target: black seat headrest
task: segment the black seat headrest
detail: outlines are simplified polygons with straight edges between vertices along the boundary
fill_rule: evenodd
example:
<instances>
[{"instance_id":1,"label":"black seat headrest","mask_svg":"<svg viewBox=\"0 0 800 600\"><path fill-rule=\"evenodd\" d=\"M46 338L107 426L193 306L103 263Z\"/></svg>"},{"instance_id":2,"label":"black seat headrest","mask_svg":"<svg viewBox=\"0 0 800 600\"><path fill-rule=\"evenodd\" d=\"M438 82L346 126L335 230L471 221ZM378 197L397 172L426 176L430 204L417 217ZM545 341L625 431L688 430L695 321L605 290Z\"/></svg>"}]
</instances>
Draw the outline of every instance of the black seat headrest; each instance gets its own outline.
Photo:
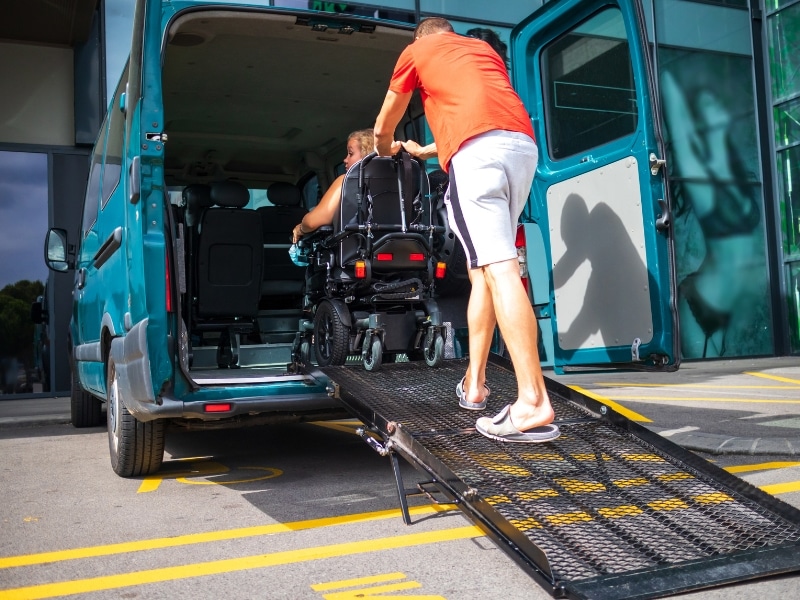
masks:
<instances>
[{"instance_id":1,"label":"black seat headrest","mask_svg":"<svg viewBox=\"0 0 800 600\"><path fill-rule=\"evenodd\" d=\"M206 208L212 205L210 194L211 191L209 186L205 184L191 184L183 189L182 194L182 198L187 208L192 210Z\"/></svg>"},{"instance_id":2,"label":"black seat headrest","mask_svg":"<svg viewBox=\"0 0 800 600\"><path fill-rule=\"evenodd\" d=\"M183 189L182 196L186 209L186 218L185 216L186 225L191 227L197 224L203 210L213 205L210 194L211 194L210 186L203 184L191 184Z\"/></svg>"},{"instance_id":3,"label":"black seat headrest","mask_svg":"<svg viewBox=\"0 0 800 600\"><path fill-rule=\"evenodd\" d=\"M243 184L233 181L220 181L211 184L210 198L213 203L219 206L229 208L241 208L247 205L250 200L249 191Z\"/></svg>"},{"instance_id":4,"label":"black seat headrest","mask_svg":"<svg viewBox=\"0 0 800 600\"><path fill-rule=\"evenodd\" d=\"M276 206L301 206L301 194L299 188L292 184L284 182L273 182L267 190L267 196L269 201Z\"/></svg>"}]
</instances>

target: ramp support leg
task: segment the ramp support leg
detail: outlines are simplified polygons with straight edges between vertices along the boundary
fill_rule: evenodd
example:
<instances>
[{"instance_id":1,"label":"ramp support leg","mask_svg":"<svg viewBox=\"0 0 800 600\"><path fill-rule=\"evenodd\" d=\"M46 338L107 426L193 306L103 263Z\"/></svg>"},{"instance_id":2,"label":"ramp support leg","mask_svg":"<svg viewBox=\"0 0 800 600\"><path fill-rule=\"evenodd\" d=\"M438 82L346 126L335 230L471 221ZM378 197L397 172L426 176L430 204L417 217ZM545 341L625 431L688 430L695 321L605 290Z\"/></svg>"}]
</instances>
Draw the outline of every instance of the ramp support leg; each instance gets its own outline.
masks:
<instances>
[{"instance_id":1,"label":"ramp support leg","mask_svg":"<svg viewBox=\"0 0 800 600\"><path fill-rule=\"evenodd\" d=\"M396 452L389 452L388 456L389 456L394 474L397 491L400 504L403 522L407 525L412 525L409 512L407 498L409 494L404 486L398 458Z\"/></svg>"}]
</instances>

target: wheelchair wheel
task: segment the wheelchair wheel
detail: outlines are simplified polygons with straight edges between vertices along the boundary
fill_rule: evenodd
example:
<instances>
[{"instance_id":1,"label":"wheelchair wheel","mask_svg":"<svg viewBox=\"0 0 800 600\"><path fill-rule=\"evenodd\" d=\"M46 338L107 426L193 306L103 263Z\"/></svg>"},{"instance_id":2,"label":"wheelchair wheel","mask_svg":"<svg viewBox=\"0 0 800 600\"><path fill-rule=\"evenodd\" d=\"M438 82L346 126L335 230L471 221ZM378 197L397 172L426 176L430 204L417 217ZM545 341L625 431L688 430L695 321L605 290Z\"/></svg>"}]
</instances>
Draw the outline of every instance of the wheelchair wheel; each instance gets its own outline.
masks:
<instances>
[{"instance_id":1,"label":"wheelchair wheel","mask_svg":"<svg viewBox=\"0 0 800 600\"><path fill-rule=\"evenodd\" d=\"M349 333L343 322L342 316L337 305L327 300L323 300L317 308L314 320L314 340L313 344L317 362L319 366L324 367L335 365L343 365L347 357L349 338Z\"/></svg>"},{"instance_id":2,"label":"wheelchair wheel","mask_svg":"<svg viewBox=\"0 0 800 600\"><path fill-rule=\"evenodd\" d=\"M425 345L423 353L426 364L431 367L437 367L442 363L444 356L444 339L440 331L430 328L426 334L424 343Z\"/></svg>"},{"instance_id":3,"label":"wheelchair wheel","mask_svg":"<svg viewBox=\"0 0 800 600\"><path fill-rule=\"evenodd\" d=\"M364 344L363 364L365 369L368 371L375 371L379 369L382 363L383 353L382 343L380 337L376 335L373 335L369 337L365 337Z\"/></svg>"}]
</instances>

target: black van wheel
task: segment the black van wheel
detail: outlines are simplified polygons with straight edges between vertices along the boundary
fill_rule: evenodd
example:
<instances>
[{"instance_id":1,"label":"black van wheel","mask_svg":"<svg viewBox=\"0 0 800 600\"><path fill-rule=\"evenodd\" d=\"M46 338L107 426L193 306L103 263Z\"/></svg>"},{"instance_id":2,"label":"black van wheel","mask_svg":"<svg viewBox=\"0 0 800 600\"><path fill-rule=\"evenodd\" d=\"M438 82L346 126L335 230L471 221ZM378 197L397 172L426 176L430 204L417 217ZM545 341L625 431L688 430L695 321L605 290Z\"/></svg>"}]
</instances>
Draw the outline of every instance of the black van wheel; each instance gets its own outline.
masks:
<instances>
[{"instance_id":1,"label":"black van wheel","mask_svg":"<svg viewBox=\"0 0 800 600\"><path fill-rule=\"evenodd\" d=\"M79 428L94 427L102 424L102 401L81 388L77 374L73 368L71 373L72 377L71 386L71 422L74 427Z\"/></svg>"},{"instance_id":2,"label":"black van wheel","mask_svg":"<svg viewBox=\"0 0 800 600\"><path fill-rule=\"evenodd\" d=\"M444 339L440 331L430 328L427 333L425 339L424 358L427 365L431 367L437 367L442 363L444 356Z\"/></svg>"},{"instance_id":3,"label":"black van wheel","mask_svg":"<svg viewBox=\"0 0 800 600\"><path fill-rule=\"evenodd\" d=\"M379 369L382 363L383 355L383 347L381 339L377 334L364 338L364 350L362 359L364 367L367 371L375 371Z\"/></svg>"},{"instance_id":4,"label":"black van wheel","mask_svg":"<svg viewBox=\"0 0 800 600\"><path fill-rule=\"evenodd\" d=\"M314 349L318 365L322 367L334 365L343 365L347 357L349 338L348 330L344 325L342 316L337 306L328 300L323 300L317 308L314 320Z\"/></svg>"},{"instance_id":5,"label":"black van wheel","mask_svg":"<svg viewBox=\"0 0 800 600\"><path fill-rule=\"evenodd\" d=\"M113 471L123 477L128 477L152 474L159 469L163 461L165 430L163 419L146 422L140 422L131 415L120 396L119 379L113 359L109 358L107 369L107 417L110 457Z\"/></svg>"}]
</instances>

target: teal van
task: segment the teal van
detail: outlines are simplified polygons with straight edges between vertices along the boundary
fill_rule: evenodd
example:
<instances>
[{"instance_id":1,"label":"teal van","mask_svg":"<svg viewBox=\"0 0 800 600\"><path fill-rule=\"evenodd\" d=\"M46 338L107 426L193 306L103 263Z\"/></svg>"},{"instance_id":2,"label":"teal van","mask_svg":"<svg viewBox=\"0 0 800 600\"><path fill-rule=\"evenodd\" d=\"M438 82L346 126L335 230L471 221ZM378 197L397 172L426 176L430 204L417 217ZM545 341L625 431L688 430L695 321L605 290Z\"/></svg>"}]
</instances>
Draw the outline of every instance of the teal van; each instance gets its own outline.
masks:
<instances>
[{"instance_id":1,"label":"teal van","mask_svg":"<svg viewBox=\"0 0 800 600\"><path fill-rule=\"evenodd\" d=\"M131 51L93 151L79 239L69 239L64 229L51 229L44 249L50 269L75 272L70 332L73 424L78 427L100 426L105 402L112 468L121 476L149 475L162 465L166 426L212 427L341 417L341 407L326 391L326 384L292 368L292 348L302 316L303 271L288 260L291 230L341 169L348 133L373 125L398 55L412 40L413 25L380 19L281 7L178 0L137 0ZM519 238L521 266L541 328L543 362L560 370L583 365L632 365L638 368L676 368L678 361L669 206L641 9L638 0L565 0L548 3L514 30L511 38L512 78L531 113L540 149L539 169ZM414 99L397 136L428 141L419 102ZM623 274L604 283L591 275L613 276L613 265Z\"/></svg>"}]
</instances>

